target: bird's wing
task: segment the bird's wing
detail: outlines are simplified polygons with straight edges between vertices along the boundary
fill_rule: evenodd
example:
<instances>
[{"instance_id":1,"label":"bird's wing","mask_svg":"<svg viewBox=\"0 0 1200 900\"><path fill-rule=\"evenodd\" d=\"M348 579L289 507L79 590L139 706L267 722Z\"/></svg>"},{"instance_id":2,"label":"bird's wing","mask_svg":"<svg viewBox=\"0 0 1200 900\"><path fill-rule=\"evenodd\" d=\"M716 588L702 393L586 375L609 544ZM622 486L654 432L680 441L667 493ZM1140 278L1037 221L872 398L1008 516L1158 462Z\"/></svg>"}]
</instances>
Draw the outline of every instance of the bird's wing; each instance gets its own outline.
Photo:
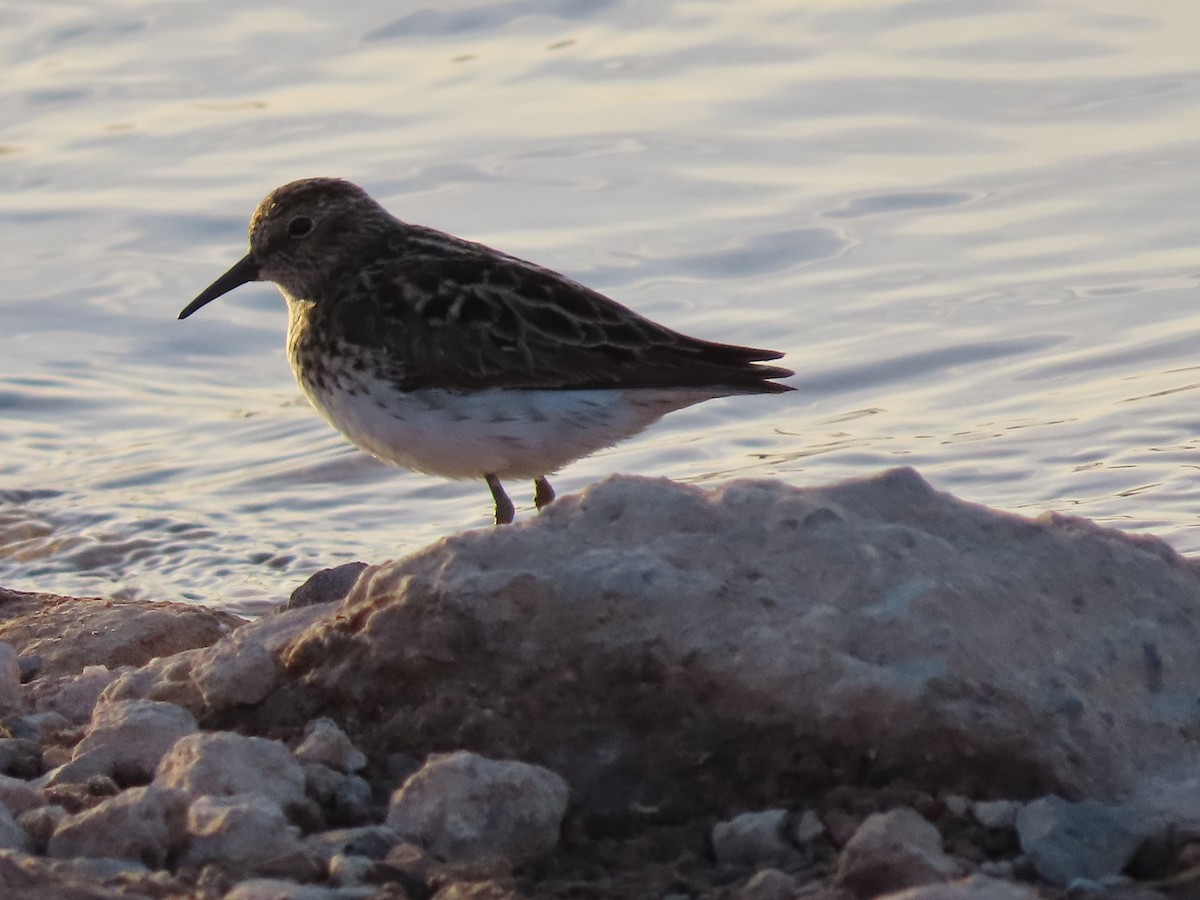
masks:
<instances>
[{"instance_id":1,"label":"bird's wing","mask_svg":"<svg viewBox=\"0 0 1200 900\"><path fill-rule=\"evenodd\" d=\"M395 378L402 389L435 386L466 390L487 388L549 389L701 387L729 388L733 392L779 392L791 389L772 380L793 374L789 369L754 364L781 357L778 352L693 339L649 320L601 294L549 270L464 241L455 241L450 253L443 242L432 252L413 251L392 257L391 263L371 276L370 292L383 299L380 313L361 339L375 339L398 351Z\"/></svg>"}]
</instances>

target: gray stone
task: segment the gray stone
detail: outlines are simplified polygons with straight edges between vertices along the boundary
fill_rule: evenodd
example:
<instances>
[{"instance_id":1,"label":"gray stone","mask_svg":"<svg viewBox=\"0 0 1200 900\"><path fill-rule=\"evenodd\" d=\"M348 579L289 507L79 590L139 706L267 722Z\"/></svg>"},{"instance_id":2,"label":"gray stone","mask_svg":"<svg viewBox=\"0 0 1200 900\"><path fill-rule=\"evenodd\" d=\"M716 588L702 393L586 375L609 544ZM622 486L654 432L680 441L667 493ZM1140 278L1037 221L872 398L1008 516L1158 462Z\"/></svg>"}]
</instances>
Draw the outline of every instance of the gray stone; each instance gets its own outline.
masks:
<instances>
[{"instance_id":1,"label":"gray stone","mask_svg":"<svg viewBox=\"0 0 1200 900\"><path fill-rule=\"evenodd\" d=\"M784 809L771 809L762 811L743 813L730 820L716 823L713 828L711 838L714 855L719 863L753 867L785 863L796 856L796 848L785 838L785 830L788 820L788 812Z\"/></svg>"},{"instance_id":2,"label":"gray stone","mask_svg":"<svg viewBox=\"0 0 1200 900\"><path fill-rule=\"evenodd\" d=\"M363 856L376 860L386 857L391 849L400 842L400 836L392 829L383 825L368 825L353 828L337 829L317 833L306 837L305 842L313 857L323 859L327 862L336 855Z\"/></svg>"},{"instance_id":3,"label":"gray stone","mask_svg":"<svg viewBox=\"0 0 1200 900\"><path fill-rule=\"evenodd\" d=\"M1118 808L1092 801L1073 803L1051 794L1026 805L1016 814L1015 826L1022 849L1039 875L1053 884L1065 886L1078 879L1101 881L1119 874L1132 859L1144 836L1131 814Z\"/></svg>"},{"instance_id":4,"label":"gray stone","mask_svg":"<svg viewBox=\"0 0 1200 900\"><path fill-rule=\"evenodd\" d=\"M293 591L283 609L292 609L341 601L350 592L363 570L369 568L366 562L357 561L318 571L311 576L299 587Z\"/></svg>"},{"instance_id":5,"label":"gray stone","mask_svg":"<svg viewBox=\"0 0 1200 900\"><path fill-rule=\"evenodd\" d=\"M12 814L17 816L31 809L44 805L45 801L41 791L28 781L6 775L0 775L0 803L9 810Z\"/></svg>"},{"instance_id":6,"label":"gray stone","mask_svg":"<svg viewBox=\"0 0 1200 900\"><path fill-rule=\"evenodd\" d=\"M157 785L181 789L193 798L251 793L265 797L282 807L303 802L305 794L305 775L285 745L281 742L227 732L205 732L187 735L177 741L160 762L155 778Z\"/></svg>"},{"instance_id":7,"label":"gray stone","mask_svg":"<svg viewBox=\"0 0 1200 900\"><path fill-rule=\"evenodd\" d=\"M1017 813L1021 806L1018 802L1007 800L996 800L994 801L976 801L972 806L972 815L979 824L990 829L1004 829L1014 827Z\"/></svg>"},{"instance_id":8,"label":"gray stone","mask_svg":"<svg viewBox=\"0 0 1200 900\"><path fill-rule=\"evenodd\" d=\"M143 783L152 777L159 763L179 738L199 730L195 718L186 709L171 703L149 700L129 700L97 704L88 732L76 746L70 761L51 774L48 784L85 781L95 774L109 775L125 783Z\"/></svg>"},{"instance_id":9,"label":"gray stone","mask_svg":"<svg viewBox=\"0 0 1200 900\"><path fill-rule=\"evenodd\" d=\"M859 827L843 849L839 857L834 884L848 889L863 897L874 896L884 891L949 880L963 874L962 867L943 852L940 832L913 809L902 807L869 816Z\"/></svg>"},{"instance_id":10,"label":"gray stone","mask_svg":"<svg viewBox=\"0 0 1200 900\"><path fill-rule=\"evenodd\" d=\"M819 838L826 833L825 825L814 810L808 809L803 812L793 827L793 834L798 844L806 844Z\"/></svg>"},{"instance_id":11,"label":"gray stone","mask_svg":"<svg viewBox=\"0 0 1200 900\"><path fill-rule=\"evenodd\" d=\"M966 503L934 490L909 469L882 475L806 490L771 481L733 482L709 491L651 479L613 478L557 502L519 529L460 533L359 579L346 599L281 649L287 674L321 695L359 747L405 747L418 754L484 735L508 756L547 759L570 781L581 813L611 816L676 805L730 808L740 798L722 778L697 782L687 760L737 747L736 766L768 780L784 777L806 758L869 757L877 768L951 796L1069 790L1084 796L1114 795L1200 771L1190 734L1200 729L1200 617L1180 616L1179 609L1200 608L1200 577L1165 543L1054 515L1034 521ZM774 734L794 734L793 751L745 740L747 720ZM376 716L382 685L397 685L390 716ZM586 707L594 740L578 740L577 709ZM697 733L691 711L704 708L706 727ZM1192 803L1175 790L1164 800Z\"/></svg>"},{"instance_id":12,"label":"gray stone","mask_svg":"<svg viewBox=\"0 0 1200 900\"><path fill-rule=\"evenodd\" d=\"M10 643L0 642L0 714L9 714L22 710L25 704L22 693L19 654L16 648Z\"/></svg>"},{"instance_id":13,"label":"gray stone","mask_svg":"<svg viewBox=\"0 0 1200 900\"><path fill-rule=\"evenodd\" d=\"M25 686L26 696L34 710L38 712L54 711L75 724L82 724L91 721L94 708L101 693L121 674L131 668L112 670L103 665L86 666L80 673L52 678L41 678Z\"/></svg>"},{"instance_id":14,"label":"gray stone","mask_svg":"<svg viewBox=\"0 0 1200 900\"><path fill-rule=\"evenodd\" d=\"M386 823L403 838L419 842L435 855L450 861L467 861L489 856L501 856L518 865L549 854L556 846L570 791L565 781L550 770L520 762L491 760L469 752L460 752L432 756L392 797Z\"/></svg>"},{"instance_id":15,"label":"gray stone","mask_svg":"<svg viewBox=\"0 0 1200 900\"><path fill-rule=\"evenodd\" d=\"M29 852L32 848L32 842L28 834L17 822L7 807L0 805L0 848Z\"/></svg>"},{"instance_id":16,"label":"gray stone","mask_svg":"<svg viewBox=\"0 0 1200 900\"><path fill-rule=\"evenodd\" d=\"M193 802L187 812L188 845L180 864L197 869L212 862L233 871L269 875L285 875L303 879L313 877L317 872L317 864L305 850L296 827L289 824L278 804L260 795L242 794L234 796L203 796Z\"/></svg>"},{"instance_id":17,"label":"gray stone","mask_svg":"<svg viewBox=\"0 0 1200 900\"><path fill-rule=\"evenodd\" d=\"M61 822L69 815L66 809L61 806L52 804L31 809L17 816L17 822L29 836L33 846L33 852L44 853L52 834Z\"/></svg>"},{"instance_id":18,"label":"gray stone","mask_svg":"<svg viewBox=\"0 0 1200 900\"><path fill-rule=\"evenodd\" d=\"M368 763L365 755L355 747L343 730L330 718L319 718L309 723L305 730L304 738L293 752L298 761L305 763L320 763L341 772L355 772L360 770Z\"/></svg>"},{"instance_id":19,"label":"gray stone","mask_svg":"<svg viewBox=\"0 0 1200 900\"><path fill-rule=\"evenodd\" d=\"M187 838L184 824L187 808L187 799L183 792L151 785L146 787L132 788L89 809L63 819L50 837L47 847L47 855L59 858L115 858L135 861L151 869L162 869L171 854L181 848Z\"/></svg>"}]
</instances>

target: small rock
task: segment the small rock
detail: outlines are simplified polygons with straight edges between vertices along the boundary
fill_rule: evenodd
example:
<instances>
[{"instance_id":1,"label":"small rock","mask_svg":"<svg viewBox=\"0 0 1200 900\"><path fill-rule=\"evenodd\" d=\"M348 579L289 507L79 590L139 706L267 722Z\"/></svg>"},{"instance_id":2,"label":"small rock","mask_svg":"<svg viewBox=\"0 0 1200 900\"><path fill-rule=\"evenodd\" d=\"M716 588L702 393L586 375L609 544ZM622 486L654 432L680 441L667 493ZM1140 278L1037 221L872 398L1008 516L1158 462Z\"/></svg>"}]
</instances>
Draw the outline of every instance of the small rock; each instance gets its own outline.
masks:
<instances>
[{"instance_id":1,"label":"small rock","mask_svg":"<svg viewBox=\"0 0 1200 900\"><path fill-rule=\"evenodd\" d=\"M73 724L84 724L91 720L99 695L123 672L130 671L131 667L113 670L103 665L86 666L81 673L53 678L42 678L25 687L26 697L36 712L53 711L63 716Z\"/></svg>"},{"instance_id":2,"label":"small rock","mask_svg":"<svg viewBox=\"0 0 1200 900\"><path fill-rule=\"evenodd\" d=\"M242 629L198 655L192 670L192 677L206 703L219 708L255 704L267 697L280 681L281 669L273 654L261 643L253 639L255 633Z\"/></svg>"},{"instance_id":3,"label":"small rock","mask_svg":"<svg viewBox=\"0 0 1200 900\"><path fill-rule=\"evenodd\" d=\"M551 852L556 847L570 792L565 780L548 769L520 762L491 760L466 751L433 756L393 795L386 822L404 838L416 840L438 856L451 861L467 861L491 855L502 856L515 864L531 861Z\"/></svg>"},{"instance_id":4,"label":"small rock","mask_svg":"<svg viewBox=\"0 0 1200 900\"><path fill-rule=\"evenodd\" d=\"M332 807L335 801L335 793L344 776L340 773L321 763L306 763L301 766L305 780L305 788L307 795L323 807Z\"/></svg>"},{"instance_id":5,"label":"small rock","mask_svg":"<svg viewBox=\"0 0 1200 900\"><path fill-rule=\"evenodd\" d=\"M902 807L887 812L870 815L847 843L839 857L834 884L851 890L862 897L874 896L884 891L949 880L962 874L961 866L943 852L940 832L912 808Z\"/></svg>"},{"instance_id":6,"label":"small rock","mask_svg":"<svg viewBox=\"0 0 1200 900\"><path fill-rule=\"evenodd\" d=\"M371 815L373 793L370 783L360 776L354 775L345 775L335 789L333 810L336 820L346 823L354 823L367 820Z\"/></svg>"},{"instance_id":7,"label":"small rock","mask_svg":"<svg viewBox=\"0 0 1200 900\"><path fill-rule=\"evenodd\" d=\"M965 818L970 810L971 804L969 799L960 795L948 795L943 800L944 805L949 813L957 818Z\"/></svg>"},{"instance_id":8,"label":"small rock","mask_svg":"<svg viewBox=\"0 0 1200 900\"><path fill-rule=\"evenodd\" d=\"M52 834L61 822L70 815L64 807L57 805L46 805L22 813L17 818L17 822L28 834L33 844L34 852L44 853Z\"/></svg>"},{"instance_id":9,"label":"small rock","mask_svg":"<svg viewBox=\"0 0 1200 900\"><path fill-rule=\"evenodd\" d=\"M45 802L42 792L28 781L6 775L0 775L0 803L8 809L13 815L19 815L29 810L42 806Z\"/></svg>"},{"instance_id":10,"label":"small rock","mask_svg":"<svg viewBox=\"0 0 1200 900\"><path fill-rule=\"evenodd\" d=\"M305 779L302 769L282 743L257 737L248 737L230 732L204 732L184 736L176 742L159 764L154 781L162 786L179 788L193 798L209 795L217 797L246 793L251 793L268 798L282 807L303 803Z\"/></svg>"},{"instance_id":11,"label":"small rock","mask_svg":"<svg viewBox=\"0 0 1200 900\"><path fill-rule=\"evenodd\" d=\"M1142 837L1119 809L1093 801L1071 803L1053 794L1027 804L1016 814L1015 825L1021 847L1039 876L1056 885L1065 886L1078 879L1101 881L1118 875L1135 855Z\"/></svg>"},{"instance_id":12,"label":"small rock","mask_svg":"<svg viewBox=\"0 0 1200 900\"><path fill-rule=\"evenodd\" d=\"M28 715L23 718L23 724L35 730L39 739L43 739L56 733L75 730L76 726L60 713L54 710L47 710Z\"/></svg>"},{"instance_id":13,"label":"small rock","mask_svg":"<svg viewBox=\"0 0 1200 900\"><path fill-rule=\"evenodd\" d=\"M797 850L786 839L784 832L789 813L784 809L771 809L741 814L730 820L716 823L712 831L711 839L714 855L719 863L751 867L781 864L795 858Z\"/></svg>"},{"instance_id":14,"label":"small rock","mask_svg":"<svg viewBox=\"0 0 1200 900\"><path fill-rule=\"evenodd\" d=\"M40 776L43 772L41 747L34 739L0 738L0 773L23 779L31 779Z\"/></svg>"},{"instance_id":15,"label":"small rock","mask_svg":"<svg viewBox=\"0 0 1200 900\"><path fill-rule=\"evenodd\" d=\"M1004 829L1013 827L1020 804L1010 800L996 800L994 801L978 801L973 804L971 812L976 821L985 828L994 829Z\"/></svg>"},{"instance_id":16,"label":"small rock","mask_svg":"<svg viewBox=\"0 0 1200 900\"><path fill-rule=\"evenodd\" d=\"M959 881L921 886L880 896L876 900L1039 900L1041 895L1036 891L1026 886L983 876L976 875Z\"/></svg>"},{"instance_id":17,"label":"small rock","mask_svg":"<svg viewBox=\"0 0 1200 900\"><path fill-rule=\"evenodd\" d=\"M769 868L757 872L736 894L737 900L793 900L797 896L798 888L796 881L793 877L777 869Z\"/></svg>"},{"instance_id":18,"label":"small rock","mask_svg":"<svg viewBox=\"0 0 1200 900\"><path fill-rule=\"evenodd\" d=\"M329 861L328 870L330 879L342 886L351 886L361 884L364 876L372 867L374 860L365 856L337 854Z\"/></svg>"},{"instance_id":19,"label":"small rock","mask_svg":"<svg viewBox=\"0 0 1200 900\"><path fill-rule=\"evenodd\" d=\"M343 730L330 718L319 718L309 723L306 729L304 739L293 751L296 758L303 763L320 763L338 771L347 773L361 770L368 763L365 755L355 747Z\"/></svg>"},{"instance_id":20,"label":"small rock","mask_svg":"<svg viewBox=\"0 0 1200 900\"><path fill-rule=\"evenodd\" d=\"M28 834L17 822L7 807L0 805L0 849L18 850L25 852L32 850L33 844Z\"/></svg>"},{"instance_id":21,"label":"small rock","mask_svg":"<svg viewBox=\"0 0 1200 900\"><path fill-rule=\"evenodd\" d=\"M368 565L364 562L357 561L317 571L301 585L293 591L283 609L292 609L319 604L338 602L347 596L361 573Z\"/></svg>"},{"instance_id":22,"label":"small rock","mask_svg":"<svg viewBox=\"0 0 1200 900\"><path fill-rule=\"evenodd\" d=\"M369 825L353 828L337 829L310 835L305 840L307 846L314 855L327 861L338 855L364 856L374 860L384 858L400 839L394 830L383 825Z\"/></svg>"},{"instance_id":23,"label":"small rock","mask_svg":"<svg viewBox=\"0 0 1200 900\"><path fill-rule=\"evenodd\" d=\"M203 796L192 803L187 812L187 829L190 841L180 863L190 868L199 868L210 862L238 871L269 875L286 875L298 878L311 878L317 874L316 863L307 853L299 837L299 830L288 823L278 804L260 795L243 794L235 796Z\"/></svg>"},{"instance_id":24,"label":"small rock","mask_svg":"<svg viewBox=\"0 0 1200 900\"><path fill-rule=\"evenodd\" d=\"M151 700L125 700L100 704L96 709L89 730L75 747L71 761L52 773L48 783L54 784L82 780L96 774L108 774L124 784L144 784L152 778L158 764L179 738L198 731L197 723L190 712L175 704Z\"/></svg>"},{"instance_id":25,"label":"small rock","mask_svg":"<svg viewBox=\"0 0 1200 900\"><path fill-rule=\"evenodd\" d=\"M146 787L132 788L85 811L63 819L50 837L47 847L47 855L59 858L117 858L135 861L151 869L162 869L171 854L181 848L186 839L184 824L187 807L186 795L179 791L151 785Z\"/></svg>"},{"instance_id":26,"label":"small rock","mask_svg":"<svg viewBox=\"0 0 1200 900\"><path fill-rule=\"evenodd\" d=\"M18 651L12 644L0 641L0 713L8 713L20 711L24 708L21 683L21 670Z\"/></svg>"},{"instance_id":27,"label":"small rock","mask_svg":"<svg viewBox=\"0 0 1200 900\"><path fill-rule=\"evenodd\" d=\"M806 844L817 839L826 833L825 825L814 810L809 809L804 811L794 826L793 834L798 844Z\"/></svg>"}]
</instances>

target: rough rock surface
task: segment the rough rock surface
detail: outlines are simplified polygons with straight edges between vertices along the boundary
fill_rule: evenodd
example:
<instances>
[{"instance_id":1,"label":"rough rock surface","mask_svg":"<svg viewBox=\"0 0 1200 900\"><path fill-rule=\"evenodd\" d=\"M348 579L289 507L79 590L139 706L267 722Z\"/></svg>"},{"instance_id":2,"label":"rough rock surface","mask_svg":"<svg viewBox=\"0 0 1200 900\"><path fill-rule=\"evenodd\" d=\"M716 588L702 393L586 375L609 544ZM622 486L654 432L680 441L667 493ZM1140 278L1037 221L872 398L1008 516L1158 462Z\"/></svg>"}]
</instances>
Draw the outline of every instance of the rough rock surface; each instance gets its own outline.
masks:
<instances>
[{"instance_id":1,"label":"rough rock surface","mask_svg":"<svg viewBox=\"0 0 1200 900\"><path fill-rule=\"evenodd\" d=\"M246 621L237 616L203 607L183 604L68 597L0 589L0 640L14 645L22 656L40 656L39 674L47 677L79 673L88 665L103 665L111 669L126 665L141 666L156 657L167 657L190 648L207 646Z\"/></svg>"},{"instance_id":2,"label":"rough rock surface","mask_svg":"<svg viewBox=\"0 0 1200 900\"><path fill-rule=\"evenodd\" d=\"M181 861L184 866L197 869L206 864L216 864L239 873L312 877L316 870L314 862L307 854L300 840L299 829L289 824L277 804L259 795L244 794L224 797L203 796L191 804L187 813L188 846Z\"/></svg>"},{"instance_id":3,"label":"rough rock surface","mask_svg":"<svg viewBox=\"0 0 1200 900\"><path fill-rule=\"evenodd\" d=\"M766 785L813 787L896 772L951 792L1029 796L1055 789L1116 796L1165 766L1198 768L1186 729L1200 725L1192 687L1200 681L1200 619L1179 612L1200 605L1200 578L1167 545L1057 516L1035 521L994 512L933 491L911 470L897 470L876 478L805 490L770 482L737 482L712 492L644 479L617 477L558 503L524 527L460 534L396 563L363 572L348 598L280 651L293 679L303 679L308 713L333 715L367 753L469 749L542 763L568 778L584 808L604 816L648 808L676 813L780 799ZM257 728L275 726L279 705L267 701Z\"/></svg>"},{"instance_id":4,"label":"rough rock surface","mask_svg":"<svg viewBox=\"0 0 1200 900\"><path fill-rule=\"evenodd\" d=\"M1113 870L1148 882L1107 888L1114 900L1187 897L1200 851L1200 707L1200 568L1158 542L1051 515L1034 521L983 509L932 490L910 471L805 491L769 482L735 482L711 492L646 479L614 478L513 527L455 535L401 561L360 569L346 598L283 612L143 664L123 656L147 631L139 612L156 607L0 593L0 638L19 648L22 702L2 719L0 772L33 785L1 784L37 854L55 839L59 860L0 850L0 896L258 896L254 891L390 897L687 897L703 900L843 899L901 890L917 865L928 878L975 877L915 888L912 897L1027 900L1034 882L1049 899L1073 876L1072 890L1097 889ZM121 791L113 769L61 784L44 770L95 750L86 720L100 690L97 722L122 700L168 700L189 711L203 732L184 735L160 761L151 793L174 783L192 799L182 837L146 841L140 860L88 859L62 847L78 823L110 817L114 827L93 829L95 853L138 843L119 825L139 795ZM529 813L527 798L506 799L487 778L452 777L418 797L439 755L463 752L539 766L553 798L553 837L460 854L454 841ZM1116 861L1094 871L1077 823L1056 806L1053 827L1034 828L1048 792L1071 796L1068 813L1100 803L1131 836L1104 851ZM163 607L154 633L175 632L195 608ZM762 836L749 853L713 834Z\"/></svg>"},{"instance_id":5,"label":"rough rock surface","mask_svg":"<svg viewBox=\"0 0 1200 900\"><path fill-rule=\"evenodd\" d=\"M466 751L434 756L395 793L388 812L387 824L403 838L415 841L443 860L466 861L498 855L518 865L546 855L556 847L569 796L569 786L554 772L520 762L491 760Z\"/></svg>"},{"instance_id":6,"label":"rough rock surface","mask_svg":"<svg viewBox=\"0 0 1200 900\"><path fill-rule=\"evenodd\" d=\"M87 857L116 858L132 860L153 869L163 868L170 854L183 846L186 836L184 825L187 812L187 798L182 792L151 785L127 790L87 810L63 819L50 837L46 851L48 856L62 858Z\"/></svg>"},{"instance_id":7,"label":"rough rock surface","mask_svg":"<svg viewBox=\"0 0 1200 900\"><path fill-rule=\"evenodd\" d=\"M784 836L789 817L786 809L773 809L741 814L730 820L718 822L713 828L712 837L713 852L718 862L751 866L763 866L786 863L797 855L796 847Z\"/></svg>"},{"instance_id":8,"label":"rough rock surface","mask_svg":"<svg viewBox=\"0 0 1200 900\"><path fill-rule=\"evenodd\" d=\"M51 775L51 783L70 781L83 781L96 774L110 775L123 784L144 783L150 780L163 757L182 736L198 731L195 719L187 710L174 704L148 700L132 700L100 704L96 709L88 731L75 747L71 761Z\"/></svg>"},{"instance_id":9,"label":"rough rock surface","mask_svg":"<svg viewBox=\"0 0 1200 900\"><path fill-rule=\"evenodd\" d=\"M160 762L154 782L163 787L178 788L192 798L246 794L262 796L282 807L300 803L304 797L304 773L287 748L280 742L228 732L210 732L187 735L178 740Z\"/></svg>"},{"instance_id":10,"label":"rough rock surface","mask_svg":"<svg viewBox=\"0 0 1200 900\"><path fill-rule=\"evenodd\" d=\"M11 811L6 806L0 806L0 848L14 850L28 850L31 846L30 838L23 828L17 823Z\"/></svg>"},{"instance_id":11,"label":"rough rock surface","mask_svg":"<svg viewBox=\"0 0 1200 900\"><path fill-rule=\"evenodd\" d=\"M962 867L943 852L941 836L938 829L913 809L902 807L888 812L875 814L866 819L843 849L839 858L834 883L851 890L862 897L873 897L896 885L905 887L950 880L963 874Z\"/></svg>"},{"instance_id":12,"label":"rough rock surface","mask_svg":"<svg viewBox=\"0 0 1200 900\"><path fill-rule=\"evenodd\" d=\"M1015 825L1021 846L1039 875L1054 884L1065 886L1078 879L1101 881L1120 874L1133 857L1145 835L1140 823L1134 821L1128 811L1093 801L1069 802L1058 796L1048 796L1027 804L1016 814Z\"/></svg>"}]
</instances>

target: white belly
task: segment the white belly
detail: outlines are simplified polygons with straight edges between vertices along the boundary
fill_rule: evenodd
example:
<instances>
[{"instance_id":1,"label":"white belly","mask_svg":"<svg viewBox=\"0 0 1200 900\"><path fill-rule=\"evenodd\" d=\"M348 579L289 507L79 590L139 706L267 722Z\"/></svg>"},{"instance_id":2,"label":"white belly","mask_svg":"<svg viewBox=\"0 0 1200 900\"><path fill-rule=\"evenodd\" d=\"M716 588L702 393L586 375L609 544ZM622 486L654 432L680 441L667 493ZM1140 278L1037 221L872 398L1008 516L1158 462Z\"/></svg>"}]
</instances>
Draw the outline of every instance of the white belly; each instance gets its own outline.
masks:
<instances>
[{"instance_id":1,"label":"white belly","mask_svg":"<svg viewBox=\"0 0 1200 900\"><path fill-rule=\"evenodd\" d=\"M715 396L713 391L621 390L490 390L471 392L428 390L401 393L379 382L350 384L343 377L336 386L319 390L299 379L314 406L355 445L387 463L449 478L479 478L488 473L503 478L533 479L553 472L567 464L640 432L666 413Z\"/></svg>"}]
</instances>

